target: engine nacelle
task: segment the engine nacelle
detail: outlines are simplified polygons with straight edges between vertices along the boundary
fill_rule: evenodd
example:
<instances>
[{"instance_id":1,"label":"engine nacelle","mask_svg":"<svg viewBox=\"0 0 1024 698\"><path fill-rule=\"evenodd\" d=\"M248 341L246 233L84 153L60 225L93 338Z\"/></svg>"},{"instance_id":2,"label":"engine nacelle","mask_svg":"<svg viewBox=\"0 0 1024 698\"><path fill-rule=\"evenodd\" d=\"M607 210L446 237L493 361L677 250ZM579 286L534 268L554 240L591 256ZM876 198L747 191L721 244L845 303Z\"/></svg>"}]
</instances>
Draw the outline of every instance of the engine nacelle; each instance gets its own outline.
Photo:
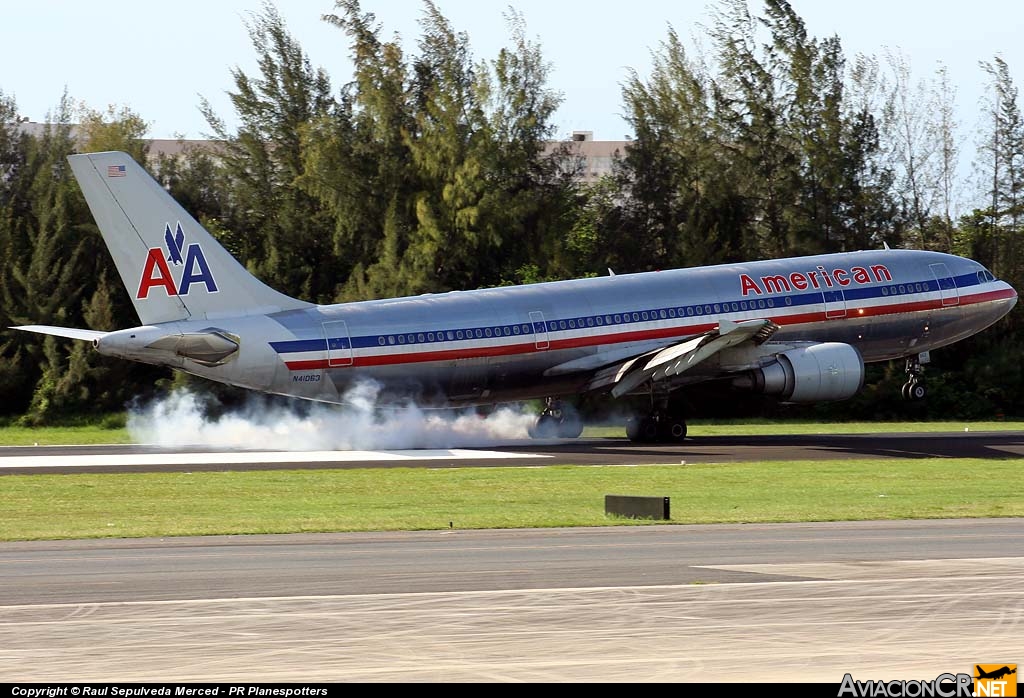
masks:
<instances>
[{"instance_id":1,"label":"engine nacelle","mask_svg":"<svg viewBox=\"0 0 1024 698\"><path fill-rule=\"evenodd\" d=\"M864 377L864 364L860 353L850 345L842 343L821 343L786 351L778 354L775 361L753 372L745 379L741 379L735 384L768 394L778 395L783 401L793 403L807 403L843 400L853 396L862 388Z\"/></svg>"}]
</instances>

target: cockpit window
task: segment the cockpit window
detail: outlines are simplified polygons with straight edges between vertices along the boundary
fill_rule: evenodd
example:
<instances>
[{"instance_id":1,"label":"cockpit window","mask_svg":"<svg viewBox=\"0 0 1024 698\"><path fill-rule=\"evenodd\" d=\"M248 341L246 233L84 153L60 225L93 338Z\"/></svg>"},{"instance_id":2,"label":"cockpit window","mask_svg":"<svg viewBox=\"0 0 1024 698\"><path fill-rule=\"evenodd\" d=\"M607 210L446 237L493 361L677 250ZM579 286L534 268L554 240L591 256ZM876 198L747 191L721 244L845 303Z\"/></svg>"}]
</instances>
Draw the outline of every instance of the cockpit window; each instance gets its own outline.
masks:
<instances>
[{"instance_id":1,"label":"cockpit window","mask_svg":"<svg viewBox=\"0 0 1024 698\"><path fill-rule=\"evenodd\" d=\"M996 280L995 276L987 269L983 269L977 272L977 277L980 283L992 282Z\"/></svg>"}]
</instances>

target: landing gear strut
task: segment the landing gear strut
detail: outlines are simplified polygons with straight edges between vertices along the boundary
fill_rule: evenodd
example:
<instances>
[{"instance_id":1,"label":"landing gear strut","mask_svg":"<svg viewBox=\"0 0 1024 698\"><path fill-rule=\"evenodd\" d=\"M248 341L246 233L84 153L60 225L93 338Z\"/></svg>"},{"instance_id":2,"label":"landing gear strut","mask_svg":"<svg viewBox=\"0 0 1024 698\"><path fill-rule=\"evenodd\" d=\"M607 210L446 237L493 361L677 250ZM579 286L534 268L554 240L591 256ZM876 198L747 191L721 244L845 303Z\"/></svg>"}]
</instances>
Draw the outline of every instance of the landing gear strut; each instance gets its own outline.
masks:
<instances>
[{"instance_id":1,"label":"landing gear strut","mask_svg":"<svg viewBox=\"0 0 1024 698\"><path fill-rule=\"evenodd\" d=\"M649 413L630 416L626 424L626 434L630 441L637 443L682 443L687 435L687 428L685 417L680 410L670 408L669 393L665 391L657 391L652 385L651 392L651 409Z\"/></svg>"},{"instance_id":2,"label":"landing gear strut","mask_svg":"<svg viewBox=\"0 0 1024 698\"><path fill-rule=\"evenodd\" d=\"M572 406L564 403L556 398L549 398L545 399L545 407L533 425L529 427L528 432L531 438L541 439L554 438L578 438L583 431L583 421Z\"/></svg>"},{"instance_id":3,"label":"landing gear strut","mask_svg":"<svg viewBox=\"0 0 1024 698\"><path fill-rule=\"evenodd\" d=\"M927 394L927 390L924 383L923 374L924 370L922 365L921 354L906 358L906 366L905 371L908 376L908 381L902 386L902 395L903 399L917 401L923 400Z\"/></svg>"}]
</instances>

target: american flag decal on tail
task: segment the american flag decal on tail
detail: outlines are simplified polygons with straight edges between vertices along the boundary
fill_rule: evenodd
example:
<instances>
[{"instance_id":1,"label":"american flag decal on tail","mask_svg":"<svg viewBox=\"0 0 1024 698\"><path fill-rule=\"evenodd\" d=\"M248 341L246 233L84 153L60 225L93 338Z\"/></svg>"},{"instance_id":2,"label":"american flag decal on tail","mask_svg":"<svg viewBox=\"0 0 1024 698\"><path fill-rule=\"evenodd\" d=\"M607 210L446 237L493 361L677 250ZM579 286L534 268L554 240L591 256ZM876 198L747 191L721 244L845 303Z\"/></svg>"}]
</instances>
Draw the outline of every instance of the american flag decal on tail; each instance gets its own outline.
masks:
<instances>
[{"instance_id":1,"label":"american flag decal on tail","mask_svg":"<svg viewBox=\"0 0 1024 698\"><path fill-rule=\"evenodd\" d=\"M126 165L109 165L107 168L107 177L126 177Z\"/></svg>"}]
</instances>

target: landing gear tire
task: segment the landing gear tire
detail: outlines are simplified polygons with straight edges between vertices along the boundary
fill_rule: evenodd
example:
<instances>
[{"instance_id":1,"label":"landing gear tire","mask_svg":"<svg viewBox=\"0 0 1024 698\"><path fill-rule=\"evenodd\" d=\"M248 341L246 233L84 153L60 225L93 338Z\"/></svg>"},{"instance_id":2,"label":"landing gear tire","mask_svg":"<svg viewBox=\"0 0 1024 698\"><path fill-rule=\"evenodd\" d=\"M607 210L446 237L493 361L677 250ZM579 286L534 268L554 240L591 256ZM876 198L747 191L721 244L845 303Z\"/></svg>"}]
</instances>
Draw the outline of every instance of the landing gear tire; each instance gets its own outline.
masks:
<instances>
[{"instance_id":1,"label":"landing gear tire","mask_svg":"<svg viewBox=\"0 0 1024 698\"><path fill-rule=\"evenodd\" d=\"M626 428L626 435L629 440L636 443L652 443L658 440L659 431L657 421L651 416L633 416L627 419Z\"/></svg>"},{"instance_id":2,"label":"landing gear tire","mask_svg":"<svg viewBox=\"0 0 1024 698\"><path fill-rule=\"evenodd\" d=\"M686 420L677 415L670 415L662 413L655 413L648 415L639 415L630 417L626 424L626 435L629 440L635 443L680 443L684 441L687 431Z\"/></svg>"},{"instance_id":3,"label":"landing gear tire","mask_svg":"<svg viewBox=\"0 0 1024 698\"><path fill-rule=\"evenodd\" d=\"M909 401L920 401L925 399L927 395L927 391L923 377L923 369L918 355L907 359L907 363L905 371L908 376L908 381L902 386L902 398Z\"/></svg>"},{"instance_id":4,"label":"landing gear tire","mask_svg":"<svg viewBox=\"0 0 1024 698\"><path fill-rule=\"evenodd\" d=\"M556 418L548 414L541 414L528 429L529 436L534 439L549 439L557 437L559 425Z\"/></svg>"},{"instance_id":5,"label":"landing gear tire","mask_svg":"<svg viewBox=\"0 0 1024 698\"><path fill-rule=\"evenodd\" d=\"M680 443L685 440L687 433L687 426L684 420L680 418L668 418L659 425L659 435L661 441L669 443Z\"/></svg>"},{"instance_id":6,"label":"landing gear tire","mask_svg":"<svg viewBox=\"0 0 1024 698\"><path fill-rule=\"evenodd\" d=\"M584 426L583 421L571 406L565 405L556 400L548 399L545 409L528 429L529 437L536 439L548 439L559 438L572 439L577 438L581 435Z\"/></svg>"},{"instance_id":7,"label":"landing gear tire","mask_svg":"<svg viewBox=\"0 0 1024 698\"><path fill-rule=\"evenodd\" d=\"M924 400L927 396L927 389L924 383L919 380L911 380L902 386L902 396L904 400L911 401L919 401Z\"/></svg>"}]
</instances>

